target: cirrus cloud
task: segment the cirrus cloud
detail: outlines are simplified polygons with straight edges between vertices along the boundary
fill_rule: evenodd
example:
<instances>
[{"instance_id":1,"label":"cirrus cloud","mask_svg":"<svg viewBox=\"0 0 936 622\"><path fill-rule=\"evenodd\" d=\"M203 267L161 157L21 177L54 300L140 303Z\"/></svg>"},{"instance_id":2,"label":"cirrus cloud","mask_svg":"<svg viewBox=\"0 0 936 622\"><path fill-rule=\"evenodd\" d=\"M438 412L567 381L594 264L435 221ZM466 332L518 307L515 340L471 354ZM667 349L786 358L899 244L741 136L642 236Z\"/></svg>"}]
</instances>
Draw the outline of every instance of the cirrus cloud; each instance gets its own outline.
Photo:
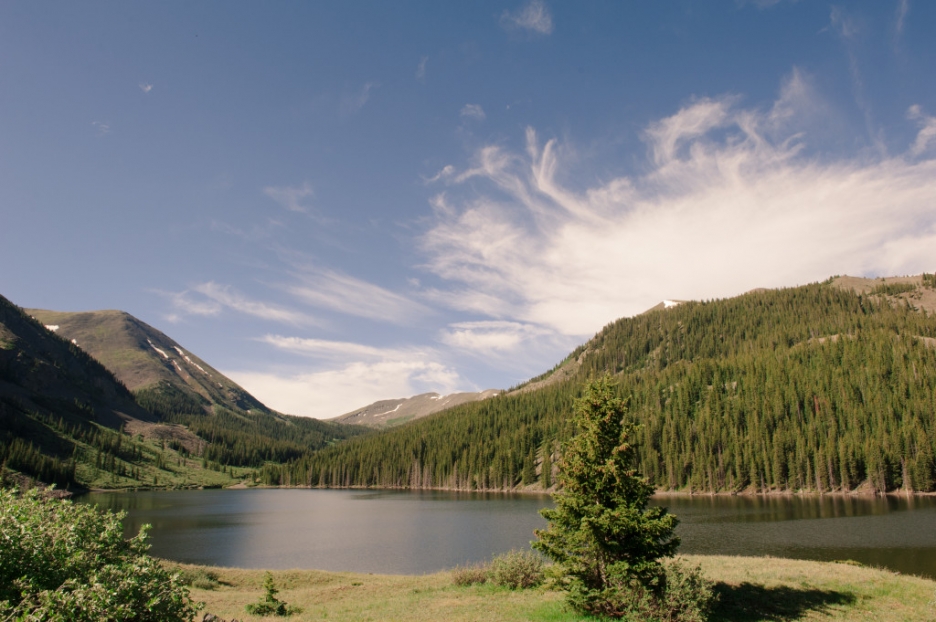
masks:
<instances>
[{"instance_id":1,"label":"cirrus cloud","mask_svg":"<svg viewBox=\"0 0 936 622\"><path fill-rule=\"evenodd\" d=\"M551 34L553 30L553 22L551 13L542 0L532 0L515 12L505 11L501 16L501 23L503 27L510 29L522 29L545 35Z\"/></svg>"},{"instance_id":2,"label":"cirrus cloud","mask_svg":"<svg viewBox=\"0 0 936 622\"><path fill-rule=\"evenodd\" d=\"M428 270L448 282L449 300L454 307L504 320L546 327L559 334L589 336L613 319L643 311L665 298L696 299L734 295L756 287L775 287L818 280L834 274L904 274L933 269L932 248L936 248L936 160L923 157L932 141L933 122L916 107L908 114L921 125L916 141L901 156L820 157L807 151L808 139L798 122L802 107L818 99L796 70L782 87L778 101L765 109L740 107L737 96L697 99L670 116L649 124L642 135L649 153L645 173L580 184L563 161L561 145L554 139L542 144L534 130L528 128L525 155L497 146L482 147L466 170L438 177L448 187L433 199L435 221L421 239Z\"/></svg>"},{"instance_id":3,"label":"cirrus cloud","mask_svg":"<svg viewBox=\"0 0 936 622\"><path fill-rule=\"evenodd\" d=\"M320 418L332 418L378 400L394 397L406 397L429 391L450 393L460 389L463 383L457 372L439 359L439 353L430 348L383 348L357 343L272 335L267 335L260 340L279 350L320 361L319 365L282 368L261 371L249 370L223 371L226 375L273 408L284 413Z\"/></svg>"}]
</instances>

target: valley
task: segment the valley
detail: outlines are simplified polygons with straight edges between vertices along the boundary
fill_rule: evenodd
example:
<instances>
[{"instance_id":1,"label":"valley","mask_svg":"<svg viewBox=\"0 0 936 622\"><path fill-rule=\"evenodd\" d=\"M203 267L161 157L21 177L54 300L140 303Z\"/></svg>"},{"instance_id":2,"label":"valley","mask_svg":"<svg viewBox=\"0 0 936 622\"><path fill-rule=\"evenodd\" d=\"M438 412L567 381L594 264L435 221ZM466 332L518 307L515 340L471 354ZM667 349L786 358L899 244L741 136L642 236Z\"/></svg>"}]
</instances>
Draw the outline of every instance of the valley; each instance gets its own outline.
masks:
<instances>
[{"instance_id":1,"label":"valley","mask_svg":"<svg viewBox=\"0 0 936 622\"><path fill-rule=\"evenodd\" d=\"M932 418L936 388L936 284L932 275L888 279L835 278L803 287L755 291L730 299L665 305L612 323L546 373L508 391L383 400L327 422L276 413L160 331L120 311L72 313L19 309L4 301L1 390L5 468L76 488L121 488L231 485L245 480L249 485L515 491L551 491L561 444L574 433L565 416L587 379L610 373L640 428L640 469L660 491L692 493L924 493L936 490L936 432Z\"/></svg>"}]
</instances>

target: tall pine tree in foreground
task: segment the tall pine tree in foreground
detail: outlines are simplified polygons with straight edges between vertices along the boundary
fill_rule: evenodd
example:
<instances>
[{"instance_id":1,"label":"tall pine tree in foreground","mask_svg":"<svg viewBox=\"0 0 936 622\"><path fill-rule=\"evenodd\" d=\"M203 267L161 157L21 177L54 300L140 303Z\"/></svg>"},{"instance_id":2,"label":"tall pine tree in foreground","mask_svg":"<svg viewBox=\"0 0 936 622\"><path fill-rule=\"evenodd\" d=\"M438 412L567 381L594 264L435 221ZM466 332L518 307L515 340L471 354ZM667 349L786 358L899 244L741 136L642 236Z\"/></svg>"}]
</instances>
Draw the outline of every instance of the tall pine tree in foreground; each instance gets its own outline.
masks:
<instances>
[{"instance_id":1,"label":"tall pine tree in foreground","mask_svg":"<svg viewBox=\"0 0 936 622\"><path fill-rule=\"evenodd\" d=\"M547 529L535 531L539 540L532 545L559 564L565 574L570 603L580 611L617 617L639 614L643 620L658 617L673 620L701 619L710 597L710 588L696 571L684 571L677 566L664 566L661 559L675 554L679 541L674 532L679 520L664 508L648 508L648 502L655 489L636 472L635 424L625 421L626 403L617 396L610 378L604 377L587 386L583 396L576 401L574 420L578 433L563 447L558 476L560 491L553 496L557 507L540 511L549 522ZM667 582L679 583L680 594L675 594Z\"/></svg>"}]
</instances>

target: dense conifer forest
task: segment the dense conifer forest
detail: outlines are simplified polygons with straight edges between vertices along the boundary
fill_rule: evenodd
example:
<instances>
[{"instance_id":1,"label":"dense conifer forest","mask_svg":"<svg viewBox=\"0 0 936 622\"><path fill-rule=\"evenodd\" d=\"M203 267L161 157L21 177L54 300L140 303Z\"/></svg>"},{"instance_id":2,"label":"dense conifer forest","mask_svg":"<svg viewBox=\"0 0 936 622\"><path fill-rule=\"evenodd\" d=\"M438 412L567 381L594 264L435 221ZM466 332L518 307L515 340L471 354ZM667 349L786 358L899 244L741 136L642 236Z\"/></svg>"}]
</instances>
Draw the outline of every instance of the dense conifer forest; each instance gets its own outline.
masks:
<instances>
[{"instance_id":1,"label":"dense conifer forest","mask_svg":"<svg viewBox=\"0 0 936 622\"><path fill-rule=\"evenodd\" d=\"M468 404L380 434L352 439L282 466L265 466L261 480L274 485L428 487L487 490L551 486L552 467L562 443L575 433L567 418L587 379L614 374L619 394L629 400L629 416L639 424L639 468L659 489L706 492L767 491L936 490L936 318L892 296L910 291L906 285L890 286L865 296L824 283L794 288L753 292L733 299L689 303L613 322L568 358L579 366L566 380L528 391L521 389L481 402ZM931 274L918 287L934 287Z\"/></svg>"}]
</instances>

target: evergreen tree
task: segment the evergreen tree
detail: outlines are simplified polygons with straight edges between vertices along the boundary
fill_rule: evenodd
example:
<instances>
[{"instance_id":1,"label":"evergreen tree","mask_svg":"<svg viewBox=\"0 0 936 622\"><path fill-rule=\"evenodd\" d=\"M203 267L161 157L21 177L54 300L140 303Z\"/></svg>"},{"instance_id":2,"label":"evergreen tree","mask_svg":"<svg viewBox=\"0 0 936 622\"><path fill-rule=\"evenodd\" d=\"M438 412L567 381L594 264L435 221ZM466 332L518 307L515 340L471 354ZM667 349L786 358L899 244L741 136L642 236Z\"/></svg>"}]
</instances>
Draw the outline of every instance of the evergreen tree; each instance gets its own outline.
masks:
<instances>
[{"instance_id":1,"label":"evergreen tree","mask_svg":"<svg viewBox=\"0 0 936 622\"><path fill-rule=\"evenodd\" d=\"M576 401L574 421L579 431L566 445L559 463L558 479L561 490L553 496L557 507L540 511L549 522L547 529L535 531L538 539L532 546L560 564L568 578L569 601L577 609L587 612L620 616L623 612L622 603L630 602L633 591L662 589L665 572L659 560L675 553L680 540L673 534L678 520L664 508L646 508L654 489L635 469L636 456L633 438L636 426L624 420L626 409L624 401L616 395L609 376L588 384L583 396Z\"/></svg>"}]
</instances>

